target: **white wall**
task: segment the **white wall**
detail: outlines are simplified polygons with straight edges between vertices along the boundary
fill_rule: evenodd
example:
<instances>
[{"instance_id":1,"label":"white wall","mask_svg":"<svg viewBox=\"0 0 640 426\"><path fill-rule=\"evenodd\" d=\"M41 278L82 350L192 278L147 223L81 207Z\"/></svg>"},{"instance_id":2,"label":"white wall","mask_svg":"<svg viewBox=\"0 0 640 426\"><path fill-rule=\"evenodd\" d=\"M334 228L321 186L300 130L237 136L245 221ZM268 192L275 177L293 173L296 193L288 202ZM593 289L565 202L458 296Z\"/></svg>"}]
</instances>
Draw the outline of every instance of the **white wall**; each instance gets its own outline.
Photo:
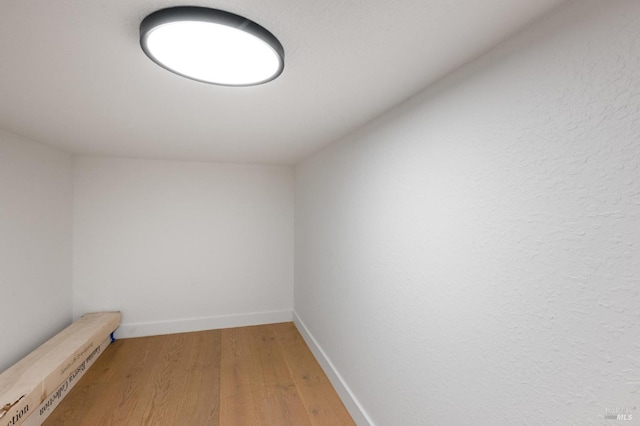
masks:
<instances>
[{"instance_id":1,"label":"white wall","mask_svg":"<svg viewBox=\"0 0 640 426\"><path fill-rule=\"evenodd\" d=\"M639 408L640 383L640 1L575 1L433 88L302 163L297 170L295 312L375 425L601 425L607 408ZM640 411L633 412L631 424L640 424Z\"/></svg>"},{"instance_id":2,"label":"white wall","mask_svg":"<svg viewBox=\"0 0 640 426\"><path fill-rule=\"evenodd\" d=\"M267 322L290 320L293 301L293 213L294 172L292 167L78 157L74 162L74 312L76 316L93 310L122 310L123 320L117 335L124 337L185 331Z\"/></svg>"},{"instance_id":3,"label":"white wall","mask_svg":"<svg viewBox=\"0 0 640 426\"><path fill-rule=\"evenodd\" d=\"M71 232L72 180L71 157L55 149L47 147L0 130L0 371L4 370L69 324L72 316L71 295Z\"/></svg>"}]
</instances>

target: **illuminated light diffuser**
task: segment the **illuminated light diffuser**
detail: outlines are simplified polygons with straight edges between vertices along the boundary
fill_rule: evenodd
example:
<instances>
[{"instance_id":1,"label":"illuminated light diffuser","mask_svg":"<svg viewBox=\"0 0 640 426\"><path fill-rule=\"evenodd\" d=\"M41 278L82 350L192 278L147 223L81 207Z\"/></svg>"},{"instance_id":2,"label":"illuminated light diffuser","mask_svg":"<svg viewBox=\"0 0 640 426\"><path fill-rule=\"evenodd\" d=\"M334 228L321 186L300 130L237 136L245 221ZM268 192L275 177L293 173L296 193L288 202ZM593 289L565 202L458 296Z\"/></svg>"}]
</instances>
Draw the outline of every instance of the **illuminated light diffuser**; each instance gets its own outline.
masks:
<instances>
[{"instance_id":1,"label":"illuminated light diffuser","mask_svg":"<svg viewBox=\"0 0 640 426\"><path fill-rule=\"evenodd\" d=\"M278 40L267 30L254 22L235 14L213 9L198 7L175 7L157 11L146 17L140 25L140 43L147 56L163 68L190 79L218 85L235 86L246 86L262 84L277 78L282 72L284 67L284 49Z\"/></svg>"}]
</instances>

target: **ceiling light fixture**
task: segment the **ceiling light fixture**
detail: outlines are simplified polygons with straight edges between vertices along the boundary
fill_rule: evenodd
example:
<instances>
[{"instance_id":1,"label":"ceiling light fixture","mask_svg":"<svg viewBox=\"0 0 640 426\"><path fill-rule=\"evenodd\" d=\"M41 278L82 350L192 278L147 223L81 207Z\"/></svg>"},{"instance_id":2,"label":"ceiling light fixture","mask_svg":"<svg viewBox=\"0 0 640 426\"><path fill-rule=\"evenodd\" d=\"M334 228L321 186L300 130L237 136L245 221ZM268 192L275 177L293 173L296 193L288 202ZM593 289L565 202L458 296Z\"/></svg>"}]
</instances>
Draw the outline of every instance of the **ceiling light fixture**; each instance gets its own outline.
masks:
<instances>
[{"instance_id":1,"label":"ceiling light fixture","mask_svg":"<svg viewBox=\"0 0 640 426\"><path fill-rule=\"evenodd\" d=\"M143 50L149 58L164 68L179 75L195 80L213 84L229 86L248 86L262 84L277 78L284 68L284 49L276 37L263 27L243 17L227 12L209 8L185 6L162 9L147 16L140 25L140 43Z\"/></svg>"}]
</instances>

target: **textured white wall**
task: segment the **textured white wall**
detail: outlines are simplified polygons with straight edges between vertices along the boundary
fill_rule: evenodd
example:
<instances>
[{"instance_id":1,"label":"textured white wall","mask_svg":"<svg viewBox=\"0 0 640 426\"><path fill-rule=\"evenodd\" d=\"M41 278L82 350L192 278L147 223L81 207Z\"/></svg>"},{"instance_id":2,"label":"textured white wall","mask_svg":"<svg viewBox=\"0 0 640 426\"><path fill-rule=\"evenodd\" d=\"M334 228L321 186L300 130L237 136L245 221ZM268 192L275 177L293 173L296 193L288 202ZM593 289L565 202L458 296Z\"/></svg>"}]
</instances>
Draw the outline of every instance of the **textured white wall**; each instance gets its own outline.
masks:
<instances>
[{"instance_id":1,"label":"textured white wall","mask_svg":"<svg viewBox=\"0 0 640 426\"><path fill-rule=\"evenodd\" d=\"M0 130L0 371L4 370L69 324L72 316L71 249L72 170L70 156L58 150L44 146Z\"/></svg>"},{"instance_id":2,"label":"textured white wall","mask_svg":"<svg viewBox=\"0 0 640 426\"><path fill-rule=\"evenodd\" d=\"M601 425L607 408L633 408L633 424L640 424L640 323L640 2L586 0L571 3L445 81L302 163L297 169L296 212L296 280L294 309L374 422L379 425Z\"/></svg>"},{"instance_id":3,"label":"textured white wall","mask_svg":"<svg viewBox=\"0 0 640 426\"><path fill-rule=\"evenodd\" d=\"M157 334L247 323L290 318L293 300L293 207L294 175L292 167L94 158L79 157L74 163L74 313L78 315L86 311L119 309L123 312L123 325L118 332L126 336ZM232 316L228 322L219 319L225 316Z\"/></svg>"}]
</instances>

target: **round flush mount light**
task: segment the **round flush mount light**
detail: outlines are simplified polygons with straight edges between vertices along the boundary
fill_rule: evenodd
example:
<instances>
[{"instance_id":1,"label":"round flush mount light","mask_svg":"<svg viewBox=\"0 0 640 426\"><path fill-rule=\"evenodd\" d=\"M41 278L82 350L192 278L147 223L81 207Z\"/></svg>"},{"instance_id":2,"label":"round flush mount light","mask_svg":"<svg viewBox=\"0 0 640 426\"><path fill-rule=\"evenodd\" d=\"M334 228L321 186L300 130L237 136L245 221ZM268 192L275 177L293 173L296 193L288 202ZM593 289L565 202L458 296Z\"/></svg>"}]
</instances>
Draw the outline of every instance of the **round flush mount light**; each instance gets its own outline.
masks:
<instances>
[{"instance_id":1,"label":"round flush mount light","mask_svg":"<svg viewBox=\"0 0 640 426\"><path fill-rule=\"evenodd\" d=\"M143 50L149 58L167 70L190 79L218 85L233 86L248 86L262 84L277 78L284 68L284 49L276 37L263 27L243 17L227 12L209 8L185 6L163 9L152 13L143 20L140 26L140 43Z\"/></svg>"}]
</instances>

